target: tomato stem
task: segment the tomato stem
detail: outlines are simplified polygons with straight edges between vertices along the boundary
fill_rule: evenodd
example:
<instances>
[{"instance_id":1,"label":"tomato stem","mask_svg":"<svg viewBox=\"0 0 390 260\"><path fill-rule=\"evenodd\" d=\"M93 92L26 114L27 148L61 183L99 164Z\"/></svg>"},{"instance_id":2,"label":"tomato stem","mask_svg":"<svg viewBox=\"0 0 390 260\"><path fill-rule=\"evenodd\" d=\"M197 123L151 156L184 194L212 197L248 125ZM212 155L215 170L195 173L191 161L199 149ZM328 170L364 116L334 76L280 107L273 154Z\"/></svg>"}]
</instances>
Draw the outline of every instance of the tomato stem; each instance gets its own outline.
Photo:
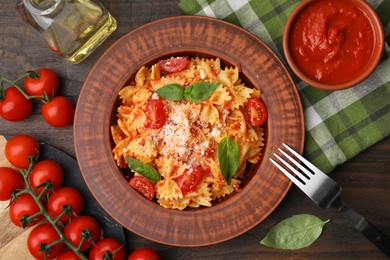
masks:
<instances>
[{"instance_id":1,"label":"tomato stem","mask_svg":"<svg viewBox=\"0 0 390 260\"><path fill-rule=\"evenodd\" d=\"M54 221L57 223L62 217L63 215L67 214L69 220L70 220L70 216L73 212L74 213L72 209L69 204L62 207L63 210L62 211L57 217Z\"/></svg>"},{"instance_id":2,"label":"tomato stem","mask_svg":"<svg viewBox=\"0 0 390 260\"><path fill-rule=\"evenodd\" d=\"M77 249L78 250L80 251L81 248L86 238L87 237L82 236L82 238L79 245Z\"/></svg>"},{"instance_id":3,"label":"tomato stem","mask_svg":"<svg viewBox=\"0 0 390 260\"><path fill-rule=\"evenodd\" d=\"M15 80L11 80L4 77L5 76L0 75L0 80L8 83L13 86L20 91L23 96L27 99L41 99L41 100L45 99L45 96L43 95L35 96L31 96L26 93L22 89L20 86L18 86L17 82L24 78L28 75L30 74L26 73L21 76ZM3 84L1 84L1 88L3 91L4 87Z\"/></svg>"},{"instance_id":4,"label":"tomato stem","mask_svg":"<svg viewBox=\"0 0 390 260\"><path fill-rule=\"evenodd\" d=\"M58 220L54 220L43 205L40 199L40 195L36 194L29 181L29 177L30 173L34 166L37 160L37 157L30 156L29 159L30 164L28 169L21 169L20 172L22 175L25 182L25 189L20 191L21 192L17 194L25 193L29 193L33 198L38 206L40 210L39 212L29 217L36 217L36 215L43 215L50 224L51 224L58 234L60 238L58 241L60 240L68 247L73 251L83 260L88 260L84 253L80 251L80 247L74 246L65 236L62 230L57 224Z\"/></svg>"},{"instance_id":5,"label":"tomato stem","mask_svg":"<svg viewBox=\"0 0 390 260\"><path fill-rule=\"evenodd\" d=\"M27 217L21 219L21 223L24 229L28 224L32 223L35 218L43 214L42 210L38 211L38 212L34 214L29 216L25 215Z\"/></svg>"},{"instance_id":6,"label":"tomato stem","mask_svg":"<svg viewBox=\"0 0 390 260\"><path fill-rule=\"evenodd\" d=\"M47 249L51 248L51 247L56 245L60 243L63 243L64 242L64 238L61 238L57 240L52 242L53 243L48 244L45 246Z\"/></svg>"}]
</instances>

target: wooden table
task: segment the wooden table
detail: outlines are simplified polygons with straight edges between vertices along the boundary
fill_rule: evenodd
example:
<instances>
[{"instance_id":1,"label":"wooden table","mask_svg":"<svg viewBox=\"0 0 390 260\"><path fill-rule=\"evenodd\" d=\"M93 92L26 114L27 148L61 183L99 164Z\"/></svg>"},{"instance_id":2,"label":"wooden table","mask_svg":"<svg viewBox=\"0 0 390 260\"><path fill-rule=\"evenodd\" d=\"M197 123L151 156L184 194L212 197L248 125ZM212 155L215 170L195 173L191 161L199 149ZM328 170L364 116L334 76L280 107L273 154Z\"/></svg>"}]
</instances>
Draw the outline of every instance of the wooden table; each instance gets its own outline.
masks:
<instances>
[{"instance_id":1,"label":"wooden table","mask_svg":"<svg viewBox=\"0 0 390 260\"><path fill-rule=\"evenodd\" d=\"M232 240L211 246L194 248L180 248L154 243L129 232L128 236L129 240L128 247L130 251L140 247L150 247L159 252L163 259L315 259L387 259L363 235L358 232L335 210L324 211L318 208L301 192L293 186L278 208L263 222L248 232ZM101 0L118 22L118 29L85 61L78 65L73 65L61 59L49 50L40 34L25 24L15 11L15 0L2 0L0 4L0 73L13 79L26 70L41 67L48 67L58 72L61 82L60 94L69 97L75 105L84 80L90 70L99 57L112 43L131 30L143 24L160 18L182 14L177 5L179 0ZM386 138L337 168L331 175L343 188L342 196L345 203L362 214L390 237L390 138ZM271 227L287 217L302 213L314 214L322 219L331 219L318 240L308 248L294 251L275 250L263 246L259 243ZM56 147L75 157L72 126L59 129L47 125L40 116L41 104L36 103L31 117L21 122L10 122L0 119L0 135L11 135L25 133Z\"/></svg>"}]
</instances>

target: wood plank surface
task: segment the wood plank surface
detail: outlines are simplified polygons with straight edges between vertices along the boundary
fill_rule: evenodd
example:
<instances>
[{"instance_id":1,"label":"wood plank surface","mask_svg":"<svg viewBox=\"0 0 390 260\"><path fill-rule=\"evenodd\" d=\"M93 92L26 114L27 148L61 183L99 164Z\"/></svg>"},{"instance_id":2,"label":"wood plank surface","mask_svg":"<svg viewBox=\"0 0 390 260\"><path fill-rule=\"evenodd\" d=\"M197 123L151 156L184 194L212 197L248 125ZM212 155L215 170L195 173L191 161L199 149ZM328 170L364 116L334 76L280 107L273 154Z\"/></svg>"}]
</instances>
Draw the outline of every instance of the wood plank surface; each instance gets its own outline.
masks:
<instances>
[{"instance_id":1,"label":"wood plank surface","mask_svg":"<svg viewBox=\"0 0 390 260\"><path fill-rule=\"evenodd\" d=\"M294 186L277 209L263 222L248 232L234 239L219 244L203 247L185 248L168 246L149 241L128 231L128 252L141 247L149 247L154 249L165 259L325 259L388 259L357 231L335 210L321 210ZM76 66L64 61L49 50L40 34L25 24L15 11L15 0L1 0L0 5L0 73L14 79L25 70L41 67L50 67L59 74L61 82L60 95L66 95L75 105L84 80L99 57L112 43L131 30L150 21L169 16L182 15L177 6L179 0L105 0L101 1L118 21L118 28L86 61ZM390 138L388 137L337 168L331 175L343 188L342 197L345 203L363 215L390 237ZM302 213L314 214L322 219L330 219L319 239L308 248L292 251L276 250L262 246L259 242L275 224L288 217ZM75 157L73 142L73 127L55 128L47 125L40 114L42 104L35 102L32 117L22 122L8 122L0 118L0 135L29 134ZM17 231L5 234L11 238L4 238L5 230L1 225L0 236L0 245L4 245L19 235ZM0 252L0 259L25 259L17 255L5 255Z\"/></svg>"}]
</instances>

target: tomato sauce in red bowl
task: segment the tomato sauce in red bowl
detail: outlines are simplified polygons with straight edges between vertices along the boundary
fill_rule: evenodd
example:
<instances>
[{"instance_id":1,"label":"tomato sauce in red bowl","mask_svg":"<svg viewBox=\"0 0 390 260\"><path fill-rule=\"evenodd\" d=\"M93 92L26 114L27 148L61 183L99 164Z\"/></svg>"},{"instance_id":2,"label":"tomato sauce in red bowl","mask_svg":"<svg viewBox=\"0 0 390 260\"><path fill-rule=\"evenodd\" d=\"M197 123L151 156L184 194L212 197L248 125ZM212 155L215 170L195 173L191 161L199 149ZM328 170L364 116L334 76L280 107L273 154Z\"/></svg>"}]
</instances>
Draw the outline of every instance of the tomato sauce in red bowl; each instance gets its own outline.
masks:
<instances>
[{"instance_id":1,"label":"tomato sauce in red bowl","mask_svg":"<svg viewBox=\"0 0 390 260\"><path fill-rule=\"evenodd\" d=\"M384 36L382 24L374 9L365 0L304 0L297 6L288 19L284 33L283 46L287 61L295 74L309 85L326 90L335 90L351 87L361 82L371 74L378 64L382 55L384 46Z\"/></svg>"}]
</instances>

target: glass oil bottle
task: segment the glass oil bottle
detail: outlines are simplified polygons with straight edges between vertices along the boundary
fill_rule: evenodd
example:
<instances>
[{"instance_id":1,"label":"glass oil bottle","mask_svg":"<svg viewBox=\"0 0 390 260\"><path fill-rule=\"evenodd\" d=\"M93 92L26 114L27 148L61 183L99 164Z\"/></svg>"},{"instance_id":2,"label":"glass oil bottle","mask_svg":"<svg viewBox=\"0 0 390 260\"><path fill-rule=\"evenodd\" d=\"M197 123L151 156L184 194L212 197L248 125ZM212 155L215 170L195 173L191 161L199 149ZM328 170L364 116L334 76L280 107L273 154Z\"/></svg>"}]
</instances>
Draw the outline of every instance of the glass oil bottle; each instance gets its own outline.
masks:
<instances>
[{"instance_id":1,"label":"glass oil bottle","mask_svg":"<svg viewBox=\"0 0 390 260\"><path fill-rule=\"evenodd\" d=\"M79 63L89 56L117 27L117 22L102 4L96 0L18 0L16 7L19 13L21 13L24 20L42 33L51 50L70 62L75 64Z\"/></svg>"}]
</instances>

